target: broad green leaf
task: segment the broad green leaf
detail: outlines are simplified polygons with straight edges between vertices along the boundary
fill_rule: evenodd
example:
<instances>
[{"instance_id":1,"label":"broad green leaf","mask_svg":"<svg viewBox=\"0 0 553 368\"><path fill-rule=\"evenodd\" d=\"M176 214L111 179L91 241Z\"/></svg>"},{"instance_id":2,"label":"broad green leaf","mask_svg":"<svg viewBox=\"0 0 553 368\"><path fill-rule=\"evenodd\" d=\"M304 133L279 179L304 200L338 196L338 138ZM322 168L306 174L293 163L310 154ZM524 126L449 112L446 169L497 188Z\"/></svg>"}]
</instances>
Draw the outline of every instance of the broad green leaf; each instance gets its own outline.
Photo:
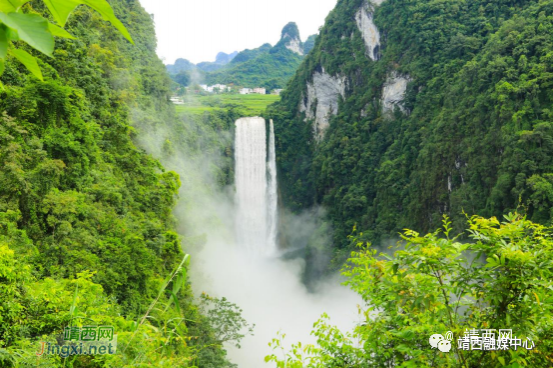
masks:
<instances>
[{"instance_id":1,"label":"broad green leaf","mask_svg":"<svg viewBox=\"0 0 553 368\"><path fill-rule=\"evenodd\" d=\"M8 13L9 12L14 12L18 10L21 6L29 1L30 0L0 0L0 12Z\"/></svg>"},{"instance_id":2,"label":"broad green leaf","mask_svg":"<svg viewBox=\"0 0 553 368\"><path fill-rule=\"evenodd\" d=\"M1 59L5 59L7 55L8 43L7 29L4 25L0 25L0 57Z\"/></svg>"},{"instance_id":3,"label":"broad green leaf","mask_svg":"<svg viewBox=\"0 0 553 368\"><path fill-rule=\"evenodd\" d=\"M44 2L50 11L56 21L61 27L65 26L68 18L71 13L77 6L82 4L87 5L101 14L104 19L108 21L114 26L132 43L134 43L130 35L122 23L118 20L109 4L106 0L44 0Z\"/></svg>"},{"instance_id":4,"label":"broad green leaf","mask_svg":"<svg viewBox=\"0 0 553 368\"><path fill-rule=\"evenodd\" d=\"M0 21L2 22L7 26L17 31L20 40L24 41L34 48L51 57L54 47L54 39L48 28L48 22L41 16L33 14L11 13L0 13Z\"/></svg>"},{"instance_id":5,"label":"broad green leaf","mask_svg":"<svg viewBox=\"0 0 553 368\"><path fill-rule=\"evenodd\" d=\"M5 28L8 41L19 41L19 36L17 31L4 25ZM1 25L1 21L0 23Z\"/></svg>"},{"instance_id":6,"label":"broad green leaf","mask_svg":"<svg viewBox=\"0 0 553 368\"><path fill-rule=\"evenodd\" d=\"M3 59L0 58L0 77L3 73L5 68L5 64ZM0 84L1 86L1 82Z\"/></svg>"},{"instance_id":7,"label":"broad green leaf","mask_svg":"<svg viewBox=\"0 0 553 368\"><path fill-rule=\"evenodd\" d=\"M47 6L55 21L62 27L64 27L70 14L78 5L83 4L83 2L78 0L44 0L45 5Z\"/></svg>"},{"instance_id":8,"label":"broad green leaf","mask_svg":"<svg viewBox=\"0 0 553 368\"><path fill-rule=\"evenodd\" d=\"M66 30L51 23L48 23L48 28L50 32L53 36L61 37L62 38L75 39L75 37L66 31Z\"/></svg>"},{"instance_id":9,"label":"broad green leaf","mask_svg":"<svg viewBox=\"0 0 553 368\"><path fill-rule=\"evenodd\" d=\"M118 29L129 42L134 43L129 33L125 27L114 14L113 10L109 4L106 0L83 0L83 4L87 5L99 12L105 20L109 21L113 26Z\"/></svg>"},{"instance_id":10,"label":"broad green leaf","mask_svg":"<svg viewBox=\"0 0 553 368\"><path fill-rule=\"evenodd\" d=\"M37 62L36 58L31 55L25 51L20 49L15 49L10 52L29 70L29 71L39 79L43 82L43 77L40 69Z\"/></svg>"}]
</instances>

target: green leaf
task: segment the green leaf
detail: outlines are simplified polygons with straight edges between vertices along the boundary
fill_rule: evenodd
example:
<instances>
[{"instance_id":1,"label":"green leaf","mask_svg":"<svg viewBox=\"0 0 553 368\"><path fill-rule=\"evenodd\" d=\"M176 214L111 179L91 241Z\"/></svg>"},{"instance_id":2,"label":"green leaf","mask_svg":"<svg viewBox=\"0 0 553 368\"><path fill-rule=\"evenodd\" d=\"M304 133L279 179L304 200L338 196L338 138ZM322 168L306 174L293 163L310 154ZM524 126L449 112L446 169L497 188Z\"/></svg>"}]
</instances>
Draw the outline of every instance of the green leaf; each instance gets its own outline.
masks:
<instances>
[{"instance_id":1,"label":"green leaf","mask_svg":"<svg viewBox=\"0 0 553 368\"><path fill-rule=\"evenodd\" d=\"M169 291L171 295L171 297L169 300L169 302L165 310L165 312L169 309L172 303L174 303L176 309L179 314L181 314L178 297L177 298L176 294L171 291Z\"/></svg>"},{"instance_id":2,"label":"green leaf","mask_svg":"<svg viewBox=\"0 0 553 368\"><path fill-rule=\"evenodd\" d=\"M30 0L0 0L0 12L8 13L9 12L14 12L18 10L21 6L29 1Z\"/></svg>"},{"instance_id":3,"label":"green leaf","mask_svg":"<svg viewBox=\"0 0 553 368\"><path fill-rule=\"evenodd\" d=\"M0 21L3 22L6 26L16 30L20 39L39 51L51 57L54 47L54 39L48 28L48 22L41 16L33 14L9 13L8 14L0 13Z\"/></svg>"},{"instance_id":4,"label":"green leaf","mask_svg":"<svg viewBox=\"0 0 553 368\"><path fill-rule=\"evenodd\" d=\"M8 41L19 41L19 36L16 30L13 29L8 27L4 26L6 30L6 33Z\"/></svg>"},{"instance_id":5,"label":"green leaf","mask_svg":"<svg viewBox=\"0 0 553 368\"><path fill-rule=\"evenodd\" d=\"M82 4L82 1L68 0L64 1L56 0L44 0L45 5L47 6L55 21L62 27L64 27L70 14L78 5Z\"/></svg>"},{"instance_id":6,"label":"green leaf","mask_svg":"<svg viewBox=\"0 0 553 368\"><path fill-rule=\"evenodd\" d=\"M8 45L8 39L7 30L5 26L4 25L0 25L0 57L1 59L5 59L7 55Z\"/></svg>"},{"instance_id":7,"label":"green leaf","mask_svg":"<svg viewBox=\"0 0 553 368\"><path fill-rule=\"evenodd\" d=\"M120 31L130 42L134 44L133 40L125 27L117 18L108 2L104 0L44 0L44 2L50 11L56 21L61 27L65 26L68 18L72 11L78 6L82 4L87 5L98 12L104 19L108 21Z\"/></svg>"},{"instance_id":8,"label":"green leaf","mask_svg":"<svg viewBox=\"0 0 553 368\"><path fill-rule=\"evenodd\" d=\"M64 38L72 39L76 39L75 37L66 31L66 30L51 23L48 23L48 28L50 32L53 36Z\"/></svg>"},{"instance_id":9,"label":"green leaf","mask_svg":"<svg viewBox=\"0 0 553 368\"><path fill-rule=\"evenodd\" d=\"M488 262L485 267L497 267L498 264L497 263L495 259L491 257L489 257L485 260Z\"/></svg>"},{"instance_id":10,"label":"green leaf","mask_svg":"<svg viewBox=\"0 0 553 368\"><path fill-rule=\"evenodd\" d=\"M89 6L100 13L104 19L110 22L115 28L119 30L127 40L133 44L134 43L129 33L125 27L114 14L113 10L109 4L106 0L83 0L83 3Z\"/></svg>"},{"instance_id":11,"label":"green leaf","mask_svg":"<svg viewBox=\"0 0 553 368\"><path fill-rule=\"evenodd\" d=\"M15 49L10 52L29 70L29 71L39 79L43 82L43 77L40 69L37 62L36 58L32 56L24 50L19 49Z\"/></svg>"},{"instance_id":12,"label":"green leaf","mask_svg":"<svg viewBox=\"0 0 553 368\"><path fill-rule=\"evenodd\" d=\"M5 65L4 60L0 58L0 76L2 75L5 69ZM1 87L1 82L0 85Z\"/></svg>"}]
</instances>

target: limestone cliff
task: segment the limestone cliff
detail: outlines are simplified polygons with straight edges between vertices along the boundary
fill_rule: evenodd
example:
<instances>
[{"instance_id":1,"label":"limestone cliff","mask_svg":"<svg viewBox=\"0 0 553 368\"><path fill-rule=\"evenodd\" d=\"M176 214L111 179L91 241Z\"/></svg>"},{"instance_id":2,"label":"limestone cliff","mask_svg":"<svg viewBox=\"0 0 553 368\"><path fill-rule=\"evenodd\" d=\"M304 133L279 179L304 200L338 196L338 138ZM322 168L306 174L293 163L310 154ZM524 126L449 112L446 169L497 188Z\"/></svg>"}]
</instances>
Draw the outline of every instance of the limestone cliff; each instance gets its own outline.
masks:
<instances>
[{"instance_id":1,"label":"limestone cliff","mask_svg":"<svg viewBox=\"0 0 553 368\"><path fill-rule=\"evenodd\" d=\"M322 70L314 72L312 81L308 82L306 95L302 100L300 104L300 111L305 113L306 119L310 120L314 119L314 133L319 140L323 138L325 132L329 125L330 116L338 113L339 100L345 98L346 78L342 76L332 76L326 73L323 67Z\"/></svg>"},{"instance_id":2,"label":"limestone cliff","mask_svg":"<svg viewBox=\"0 0 553 368\"><path fill-rule=\"evenodd\" d=\"M299 55L304 55L303 44L301 40L299 30L295 22L289 22L283 29L281 33L281 38L279 42L275 47L278 47L282 45L287 49Z\"/></svg>"},{"instance_id":3,"label":"limestone cliff","mask_svg":"<svg viewBox=\"0 0 553 368\"><path fill-rule=\"evenodd\" d=\"M553 198L543 197L543 189L552 186L553 150L553 129L550 124L553 101L550 85L553 28L545 25L553 23L552 0L509 0L491 3L487 0L436 2L421 0L338 0L336 7L327 17L313 47L282 95L282 100L270 109L269 114L274 120L281 194L284 204L296 211L322 204L335 231L335 243L344 246L354 226L372 240L393 235L405 227L424 231L438 227L444 214L450 215L456 228L465 228L463 212L498 217L517 208L520 198L535 221L552 221Z\"/></svg>"}]
</instances>

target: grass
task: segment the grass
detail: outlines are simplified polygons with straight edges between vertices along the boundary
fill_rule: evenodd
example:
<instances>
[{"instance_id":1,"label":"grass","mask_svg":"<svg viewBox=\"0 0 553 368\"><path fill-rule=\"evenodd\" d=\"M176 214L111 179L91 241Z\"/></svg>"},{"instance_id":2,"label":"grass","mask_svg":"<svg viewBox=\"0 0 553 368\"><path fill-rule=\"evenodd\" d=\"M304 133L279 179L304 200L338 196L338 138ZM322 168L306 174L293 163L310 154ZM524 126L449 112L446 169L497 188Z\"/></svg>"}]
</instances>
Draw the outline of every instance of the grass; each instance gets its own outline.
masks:
<instances>
[{"instance_id":1,"label":"grass","mask_svg":"<svg viewBox=\"0 0 553 368\"><path fill-rule=\"evenodd\" d=\"M244 116L259 116L271 104L279 100L281 96L273 95L263 95L253 94L249 95L229 94L224 94L220 95L198 96L184 97L185 105L176 105L176 109L178 113L189 114L202 114L205 112L210 112L225 109L231 106L236 106L242 110Z\"/></svg>"}]
</instances>

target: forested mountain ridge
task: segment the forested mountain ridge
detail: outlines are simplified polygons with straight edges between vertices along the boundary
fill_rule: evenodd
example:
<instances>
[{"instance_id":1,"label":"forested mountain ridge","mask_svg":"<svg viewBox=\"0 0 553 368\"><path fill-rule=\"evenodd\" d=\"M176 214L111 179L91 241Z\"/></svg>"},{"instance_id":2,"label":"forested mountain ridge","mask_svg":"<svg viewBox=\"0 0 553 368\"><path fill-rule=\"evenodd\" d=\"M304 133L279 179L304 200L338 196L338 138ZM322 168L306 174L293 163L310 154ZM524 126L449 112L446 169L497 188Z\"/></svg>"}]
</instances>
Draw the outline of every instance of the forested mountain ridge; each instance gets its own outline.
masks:
<instances>
[{"instance_id":1,"label":"forested mountain ridge","mask_svg":"<svg viewBox=\"0 0 553 368\"><path fill-rule=\"evenodd\" d=\"M229 54L223 52L219 52L216 56L215 62L201 62L196 65L198 69L207 72L214 71L219 69L223 67L233 60L233 58L239 53L235 51Z\"/></svg>"},{"instance_id":2,"label":"forested mountain ridge","mask_svg":"<svg viewBox=\"0 0 553 368\"><path fill-rule=\"evenodd\" d=\"M318 204L324 205L335 231L335 245L344 248L355 225L367 240L377 241L394 236L403 228L412 228L423 231L437 227L444 213L452 216L455 228L461 230L466 219L462 212L484 216L501 215L522 205L531 220L546 223L551 222L553 199L552 63L553 47L553 1L465 1L438 2L395 0L368 2L361 0L340 0L328 17L313 48L286 89L281 101L271 107L269 113L275 120L280 186L284 205L299 210Z\"/></svg>"},{"instance_id":3,"label":"forested mountain ridge","mask_svg":"<svg viewBox=\"0 0 553 368\"><path fill-rule=\"evenodd\" d=\"M282 29L280 41L273 47L268 44L264 44L259 48L251 50L245 50L237 55L229 64L219 70L206 74L205 79L208 84L213 84L218 83L249 87L263 87L269 90L277 88L283 88L296 71L303 59L304 51L298 28L295 23L291 22Z\"/></svg>"},{"instance_id":4,"label":"forested mountain ridge","mask_svg":"<svg viewBox=\"0 0 553 368\"><path fill-rule=\"evenodd\" d=\"M213 71L217 70L223 67L234 59L238 52L234 52L227 54L223 52L219 52L216 56L215 62L202 62L195 64L186 59L179 58L172 64L167 64L166 67L167 70L170 75L176 75L183 72L189 72L195 70L206 72Z\"/></svg>"},{"instance_id":5,"label":"forested mountain ridge","mask_svg":"<svg viewBox=\"0 0 553 368\"><path fill-rule=\"evenodd\" d=\"M41 363L51 367L70 365L78 367L125 366L144 364L161 367L231 366L207 318L199 313L187 283L181 242L187 243L174 231L175 223L172 213L180 183L178 175L165 169L134 143L142 127L155 127L174 118L174 109L168 100L169 80L162 63L155 54L156 42L152 20L136 0L111 0L111 5L134 39L134 46L127 41L97 13L85 6L78 7L71 15L65 28L78 39L57 39L53 59L27 48L28 52L38 57L45 81L39 81L14 59L8 58L1 80L3 88L0 92L0 308L0 366L9 367L35 362L40 341L55 342L66 326L88 324L113 326L119 337L118 355L61 357L57 355L41 356ZM42 2L34 1L23 6L24 13L48 14Z\"/></svg>"},{"instance_id":6,"label":"forested mountain ridge","mask_svg":"<svg viewBox=\"0 0 553 368\"><path fill-rule=\"evenodd\" d=\"M255 49L248 49L230 54L218 53L216 62L204 62L196 65L185 59L177 59L174 64L165 66L174 81L182 85L187 85L192 81L210 84L230 84L245 87L263 87L269 90L277 88L283 88L298 68L304 55L308 53L313 47L316 35L309 36L305 43L302 43L297 25L291 22L284 27L281 33L281 38L275 46L266 43ZM195 73L194 78L191 73Z\"/></svg>"},{"instance_id":7,"label":"forested mountain ridge","mask_svg":"<svg viewBox=\"0 0 553 368\"><path fill-rule=\"evenodd\" d=\"M273 46L270 43L266 43L255 49L247 49L240 52L236 55L230 63L232 65L234 65L245 62L254 58L264 53L268 53L269 51Z\"/></svg>"}]
</instances>

